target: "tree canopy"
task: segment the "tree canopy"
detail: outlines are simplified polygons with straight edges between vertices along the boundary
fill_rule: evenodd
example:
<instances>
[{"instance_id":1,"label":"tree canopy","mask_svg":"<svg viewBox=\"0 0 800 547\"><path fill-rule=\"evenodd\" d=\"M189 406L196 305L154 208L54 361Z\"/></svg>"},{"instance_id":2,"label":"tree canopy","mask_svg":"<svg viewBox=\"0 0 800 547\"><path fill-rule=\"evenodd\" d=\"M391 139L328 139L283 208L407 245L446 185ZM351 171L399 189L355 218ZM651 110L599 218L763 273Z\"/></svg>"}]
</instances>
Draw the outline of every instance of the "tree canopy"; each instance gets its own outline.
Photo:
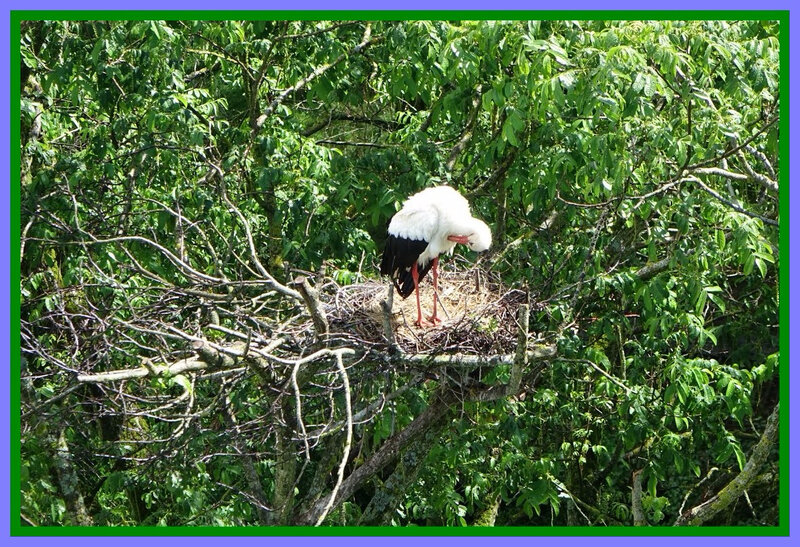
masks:
<instances>
[{"instance_id":1,"label":"tree canopy","mask_svg":"<svg viewBox=\"0 0 800 547\"><path fill-rule=\"evenodd\" d=\"M778 525L778 234L780 67L777 21L141 21L22 21L20 48L21 526L443 525L447 526ZM351 286L375 286L388 221L408 195L435 184L450 184L468 197L474 212L493 227L494 248L487 257L465 252L448 269L474 269L508 295L518 314L474 316L471 327L489 341L472 357L437 342L416 353L391 345L391 325L384 338L360 339L330 320L330 303ZM516 348L499 343L505 331L519 334Z\"/></svg>"}]
</instances>

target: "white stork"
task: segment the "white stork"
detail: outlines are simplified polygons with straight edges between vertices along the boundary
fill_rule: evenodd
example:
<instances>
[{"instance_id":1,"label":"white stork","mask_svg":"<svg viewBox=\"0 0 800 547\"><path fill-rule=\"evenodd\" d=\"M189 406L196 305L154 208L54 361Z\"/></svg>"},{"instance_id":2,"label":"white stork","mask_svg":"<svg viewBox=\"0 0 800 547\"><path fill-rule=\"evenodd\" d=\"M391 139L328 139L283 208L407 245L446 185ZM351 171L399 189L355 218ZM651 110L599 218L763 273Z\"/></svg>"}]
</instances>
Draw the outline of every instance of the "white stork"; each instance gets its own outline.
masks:
<instances>
[{"instance_id":1,"label":"white stork","mask_svg":"<svg viewBox=\"0 0 800 547\"><path fill-rule=\"evenodd\" d=\"M438 256L446 252L451 254L457 242L466 245L473 251L485 251L491 246L491 231L484 222L472 216L467 200L454 189L446 185L426 189L408 198L400 211L393 216L388 229L388 234L381 265L381 274L390 276L401 298L407 298L412 291L416 292L418 315L415 325L422 327L423 323L419 295L419 282L432 267L434 292L433 313L429 320L433 326L442 321L437 317L438 273Z\"/></svg>"}]
</instances>

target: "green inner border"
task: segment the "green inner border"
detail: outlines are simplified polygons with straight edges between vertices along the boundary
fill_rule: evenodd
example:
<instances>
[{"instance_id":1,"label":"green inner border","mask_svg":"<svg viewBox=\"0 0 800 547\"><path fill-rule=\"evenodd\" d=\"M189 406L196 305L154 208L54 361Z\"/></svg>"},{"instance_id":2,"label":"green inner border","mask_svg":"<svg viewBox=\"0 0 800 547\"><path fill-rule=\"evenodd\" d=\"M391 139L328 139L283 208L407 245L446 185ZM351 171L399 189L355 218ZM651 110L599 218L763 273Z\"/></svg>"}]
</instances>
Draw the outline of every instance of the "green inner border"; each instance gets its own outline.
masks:
<instances>
[{"instance_id":1,"label":"green inner border","mask_svg":"<svg viewBox=\"0 0 800 547\"><path fill-rule=\"evenodd\" d=\"M10 184L10 536L789 536L789 10L630 11L630 10L542 11L519 10L402 11L121 11L77 10L77 11L10 10L11 120L20 120L20 22L24 20L252 19L285 20L342 20L342 19L393 20L471 19L470 20L777 20L780 24L780 170L779 210L782 219L779 230L780 335L779 525L769 527L21 527L21 453L20 380L20 185ZM20 153L20 123L11 122L10 181L19 181Z\"/></svg>"},{"instance_id":2,"label":"green inner border","mask_svg":"<svg viewBox=\"0 0 800 547\"><path fill-rule=\"evenodd\" d=\"M588 10L584 11L536 10L430 10L424 11L402 10L278 10L261 11L241 10L201 10L191 11L169 10L154 11L128 10L11 10L10 14L12 26L12 45L16 25L23 20L144 20L156 18L162 20L220 20L229 19L252 20L457 20L526 20L530 19L549 20L570 19L583 20L777 20L788 26L789 10L697 10L691 11L641 10Z\"/></svg>"}]
</instances>

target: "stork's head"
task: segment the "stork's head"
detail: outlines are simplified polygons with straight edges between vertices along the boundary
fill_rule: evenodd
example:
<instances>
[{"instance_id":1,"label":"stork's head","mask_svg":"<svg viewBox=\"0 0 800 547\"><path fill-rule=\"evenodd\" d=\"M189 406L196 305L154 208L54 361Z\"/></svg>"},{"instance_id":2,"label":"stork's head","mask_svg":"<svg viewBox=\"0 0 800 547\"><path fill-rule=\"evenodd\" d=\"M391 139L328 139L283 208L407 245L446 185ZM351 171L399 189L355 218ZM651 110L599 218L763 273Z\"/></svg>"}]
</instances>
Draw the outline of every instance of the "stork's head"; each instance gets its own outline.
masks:
<instances>
[{"instance_id":1,"label":"stork's head","mask_svg":"<svg viewBox=\"0 0 800 547\"><path fill-rule=\"evenodd\" d=\"M487 250L491 245L491 229L482 221L475 218L470 218L468 224L461 228L458 235L448 235L447 240L466 245L472 250L478 252ZM449 251L452 252L452 246Z\"/></svg>"},{"instance_id":2,"label":"stork's head","mask_svg":"<svg viewBox=\"0 0 800 547\"><path fill-rule=\"evenodd\" d=\"M481 220L473 218L472 226L473 232L468 235L468 240L467 244L470 249L474 251L484 251L490 248L492 240L492 235L489 226Z\"/></svg>"}]
</instances>

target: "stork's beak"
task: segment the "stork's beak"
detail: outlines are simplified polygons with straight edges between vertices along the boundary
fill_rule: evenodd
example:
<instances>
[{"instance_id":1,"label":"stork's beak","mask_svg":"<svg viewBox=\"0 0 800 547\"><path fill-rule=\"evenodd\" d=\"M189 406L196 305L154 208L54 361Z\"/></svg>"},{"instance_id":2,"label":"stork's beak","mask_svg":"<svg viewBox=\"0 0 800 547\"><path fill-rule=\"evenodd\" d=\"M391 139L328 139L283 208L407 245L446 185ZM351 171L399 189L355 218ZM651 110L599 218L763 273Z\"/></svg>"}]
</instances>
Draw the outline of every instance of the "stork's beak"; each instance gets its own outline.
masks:
<instances>
[{"instance_id":1,"label":"stork's beak","mask_svg":"<svg viewBox=\"0 0 800 547\"><path fill-rule=\"evenodd\" d=\"M469 243L469 236L457 235L450 235L449 237L448 235L448 240L456 242L461 244L468 245Z\"/></svg>"}]
</instances>

